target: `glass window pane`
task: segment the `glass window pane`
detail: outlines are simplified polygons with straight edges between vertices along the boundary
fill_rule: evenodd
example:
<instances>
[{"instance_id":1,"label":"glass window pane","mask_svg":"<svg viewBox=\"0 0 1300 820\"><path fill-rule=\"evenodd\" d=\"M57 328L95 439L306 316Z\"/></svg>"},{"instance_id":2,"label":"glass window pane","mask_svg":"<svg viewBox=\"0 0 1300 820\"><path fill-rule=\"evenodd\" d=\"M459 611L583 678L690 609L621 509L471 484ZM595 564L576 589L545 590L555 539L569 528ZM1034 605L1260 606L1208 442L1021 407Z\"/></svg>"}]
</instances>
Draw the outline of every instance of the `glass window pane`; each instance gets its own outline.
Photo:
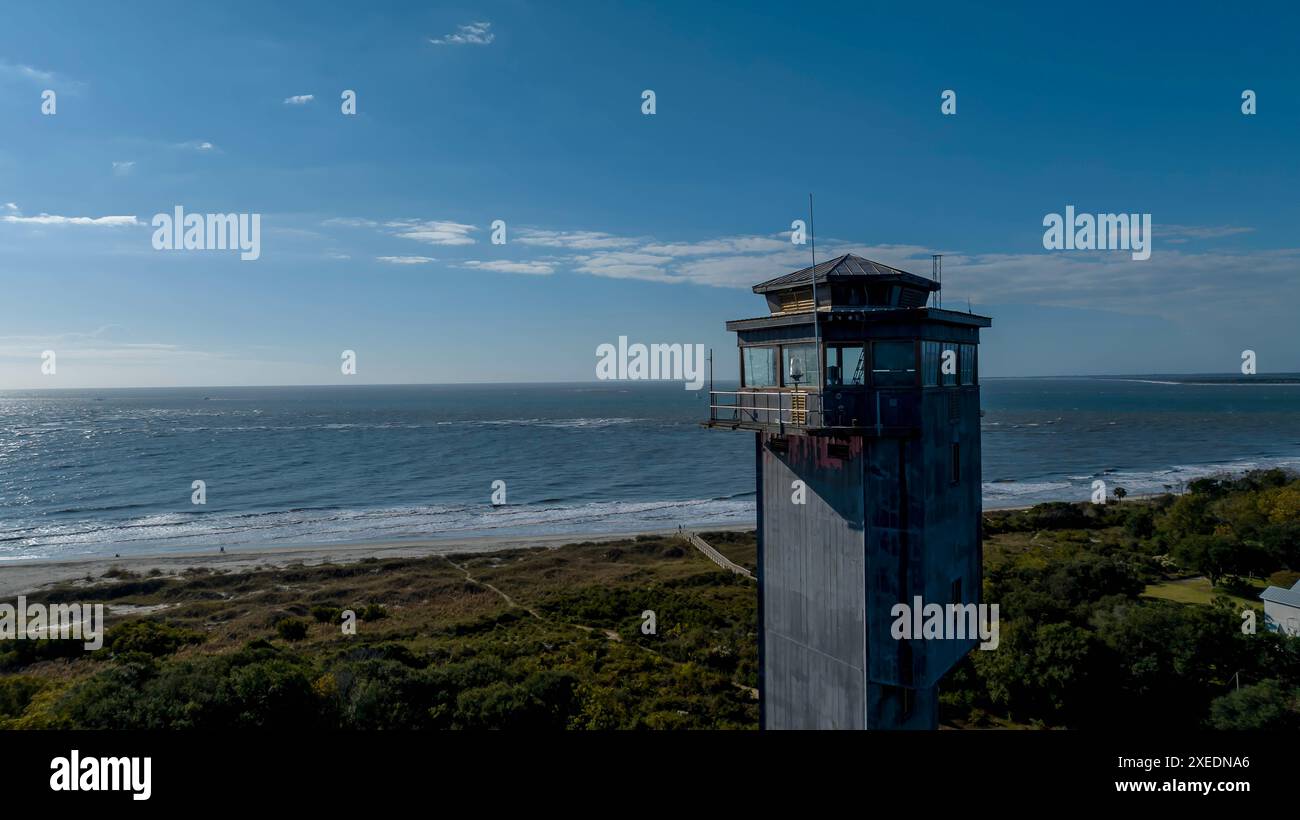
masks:
<instances>
[{"instance_id":1,"label":"glass window pane","mask_svg":"<svg viewBox=\"0 0 1300 820\"><path fill-rule=\"evenodd\" d=\"M859 346L848 346L844 347L832 347L827 350L827 386L854 385L864 385L864 375L862 367L863 355L863 348Z\"/></svg>"},{"instance_id":2,"label":"glass window pane","mask_svg":"<svg viewBox=\"0 0 1300 820\"><path fill-rule=\"evenodd\" d=\"M777 386L776 371L776 347L747 347L742 349L744 360L744 384L748 387L770 387Z\"/></svg>"},{"instance_id":3,"label":"glass window pane","mask_svg":"<svg viewBox=\"0 0 1300 820\"><path fill-rule=\"evenodd\" d=\"M940 384L944 386L953 386L957 385L959 362L958 358L959 345L945 341L941 344L940 361Z\"/></svg>"},{"instance_id":4,"label":"glass window pane","mask_svg":"<svg viewBox=\"0 0 1300 820\"><path fill-rule=\"evenodd\" d=\"M860 385L865 383L864 348L859 346L841 348L844 361L844 380L845 384Z\"/></svg>"},{"instance_id":5,"label":"glass window pane","mask_svg":"<svg viewBox=\"0 0 1300 820\"><path fill-rule=\"evenodd\" d=\"M938 378L939 372L940 342L926 341L922 343L922 357L923 361L922 376L922 383L926 386L937 386L939 382Z\"/></svg>"},{"instance_id":6,"label":"glass window pane","mask_svg":"<svg viewBox=\"0 0 1300 820\"><path fill-rule=\"evenodd\" d=\"M785 386L792 387L796 386L816 389L820 386L816 345L791 345L783 347L783 355L784 361L782 371ZM797 381L794 377L797 372L798 376Z\"/></svg>"},{"instance_id":7,"label":"glass window pane","mask_svg":"<svg viewBox=\"0 0 1300 820\"><path fill-rule=\"evenodd\" d=\"M881 386L909 386L915 383L916 368L914 343L909 341L891 341L873 343L872 383Z\"/></svg>"},{"instance_id":8,"label":"glass window pane","mask_svg":"<svg viewBox=\"0 0 1300 820\"><path fill-rule=\"evenodd\" d=\"M969 344L962 344L960 352L960 383L963 385L971 385L975 384L975 368L976 346Z\"/></svg>"}]
</instances>

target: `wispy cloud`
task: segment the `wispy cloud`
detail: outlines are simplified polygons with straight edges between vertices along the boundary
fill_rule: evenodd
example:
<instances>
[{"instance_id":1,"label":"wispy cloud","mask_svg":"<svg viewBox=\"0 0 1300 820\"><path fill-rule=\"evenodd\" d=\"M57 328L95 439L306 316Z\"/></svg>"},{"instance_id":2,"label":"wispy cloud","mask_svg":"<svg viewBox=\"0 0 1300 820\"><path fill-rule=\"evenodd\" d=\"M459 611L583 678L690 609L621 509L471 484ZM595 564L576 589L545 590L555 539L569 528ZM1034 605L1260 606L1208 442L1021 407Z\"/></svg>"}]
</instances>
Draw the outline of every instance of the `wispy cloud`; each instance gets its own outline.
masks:
<instances>
[{"instance_id":1,"label":"wispy cloud","mask_svg":"<svg viewBox=\"0 0 1300 820\"><path fill-rule=\"evenodd\" d=\"M382 263L404 265L427 264L438 261L437 259L423 256L380 256L375 259Z\"/></svg>"},{"instance_id":2,"label":"wispy cloud","mask_svg":"<svg viewBox=\"0 0 1300 820\"><path fill-rule=\"evenodd\" d=\"M492 24L488 22L472 22L458 26L457 31L439 38L429 38L429 42L436 45L486 45L494 42L495 34L490 30Z\"/></svg>"},{"instance_id":3,"label":"wispy cloud","mask_svg":"<svg viewBox=\"0 0 1300 820\"><path fill-rule=\"evenodd\" d=\"M642 247L643 252L673 257L686 257L728 254L745 254L783 252L792 250L794 246L787 239L783 240L775 236L741 236L686 243L649 244Z\"/></svg>"},{"instance_id":4,"label":"wispy cloud","mask_svg":"<svg viewBox=\"0 0 1300 820\"><path fill-rule=\"evenodd\" d=\"M0 336L0 388L116 387L124 384L169 386L179 384L233 384L256 373L277 374L263 377L267 383L287 383L309 363L278 361L255 345L213 350L155 340L131 340L118 328L103 328L93 333L77 332ZM41 368L45 361L43 354L48 349L57 355L57 375L44 375Z\"/></svg>"},{"instance_id":5,"label":"wispy cloud","mask_svg":"<svg viewBox=\"0 0 1300 820\"><path fill-rule=\"evenodd\" d=\"M1189 252L1157 242L1151 260L1135 262L1127 252L1079 252L967 253L910 245L864 245L829 238L818 242L819 259L851 252L922 275L929 275L931 253L945 252L945 303L1021 304L1099 310L1131 315L1156 316L1179 322L1220 320L1225 313L1275 310L1300 299L1300 248L1242 252ZM751 237L728 237L692 243L645 243L628 248L575 254L557 268L601 277L745 289L757 283L807 266L811 262L807 246L752 244ZM729 246L768 249L680 256L663 252L666 248L699 250Z\"/></svg>"},{"instance_id":6,"label":"wispy cloud","mask_svg":"<svg viewBox=\"0 0 1300 820\"><path fill-rule=\"evenodd\" d=\"M1217 306L1265 307L1278 299L1300 300L1300 250L1186 253L1169 236L1211 239L1247 233L1252 229L1233 226L1167 226L1165 234L1157 233L1151 260L1134 262L1127 252L1093 252L1049 253L1033 248L1024 252L976 253L906 244L871 245L830 237L818 241L819 260L851 252L921 275L929 275L932 253L945 253L946 295L955 305L968 297L979 303L1012 303L1108 310L1120 313L1182 317ZM684 239L623 235L595 230L566 230L521 226L514 229L504 252L514 251L512 259L444 259L449 266L508 274L545 275L563 272L608 278L747 290L756 283L806 267L811 261L809 246L791 244L789 231ZM324 224L363 228L432 245L461 246L474 244L475 226L449 221L336 218ZM419 264L425 257L379 257L391 264ZM1239 283L1248 277L1260 285L1243 289ZM1271 291L1276 298L1260 300L1260 293Z\"/></svg>"},{"instance_id":7,"label":"wispy cloud","mask_svg":"<svg viewBox=\"0 0 1300 820\"><path fill-rule=\"evenodd\" d=\"M112 161L112 169L115 176L127 176L132 172L136 164L135 161Z\"/></svg>"},{"instance_id":8,"label":"wispy cloud","mask_svg":"<svg viewBox=\"0 0 1300 820\"><path fill-rule=\"evenodd\" d=\"M123 364L156 365L165 363L220 358L219 354L188 348L176 344L149 342L128 342L120 340L122 327L116 325L107 325L92 332L74 332L45 335L20 335L0 336L0 359L27 359L38 360L43 350L52 350L57 354L60 367L70 360L104 362Z\"/></svg>"},{"instance_id":9,"label":"wispy cloud","mask_svg":"<svg viewBox=\"0 0 1300 820\"><path fill-rule=\"evenodd\" d=\"M689 283L720 287L744 287L806 265L810 262L806 248L793 245L780 233L769 235L741 235L686 242L667 242L651 239L623 239L603 234L590 251L572 256L573 269L578 272L610 278ZM826 243L827 255L835 252L832 243ZM565 246L573 249L583 249L581 242Z\"/></svg>"},{"instance_id":10,"label":"wispy cloud","mask_svg":"<svg viewBox=\"0 0 1300 820\"><path fill-rule=\"evenodd\" d=\"M669 257L632 251L603 251L597 253L577 256L573 258L574 269L580 272L608 278L627 279L638 279L663 282L674 281L686 281L683 277L668 269L673 260Z\"/></svg>"},{"instance_id":11,"label":"wispy cloud","mask_svg":"<svg viewBox=\"0 0 1300 820\"><path fill-rule=\"evenodd\" d=\"M1255 228L1235 226L1192 226L1172 224L1158 224L1153 225L1153 232L1157 238L1164 242L1174 244L1181 244L1191 240L1216 239L1253 232Z\"/></svg>"},{"instance_id":12,"label":"wispy cloud","mask_svg":"<svg viewBox=\"0 0 1300 820\"><path fill-rule=\"evenodd\" d=\"M385 223L388 232L395 236L433 245L453 246L474 244L475 240L469 234L477 229L475 226L447 221L396 220Z\"/></svg>"},{"instance_id":13,"label":"wispy cloud","mask_svg":"<svg viewBox=\"0 0 1300 820\"><path fill-rule=\"evenodd\" d=\"M1046 253L1039 251L1004 253L971 253L905 244L866 245L833 238L818 241L819 259L851 252L923 275L929 274L931 253L945 252L946 293L955 303L968 297L982 303L1015 303L1093 309L1178 319L1220 309L1265 309L1278 299L1291 303L1300 298L1300 249L1240 252L1186 252L1174 246L1167 236L1211 239L1248 233L1251 229L1232 226L1170 226L1163 243L1157 232L1155 251L1149 261L1133 261L1127 252ZM548 231L519 229L513 242L559 250L562 256L544 261L547 267L600 277L729 288L747 288L757 283L810 265L809 247L791 245L788 232L679 241L625 237L593 231ZM1243 289L1240 282L1250 279L1257 286Z\"/></svg>"},{"instance_id":14,"label":"wispy cloud","mask_svg":"<svg viewBox=\"0 0 1300 820\"><path fill-rule=\"evenodd\" d=\"M209 141L201 140L192 140L184 142L172 144L172 148L202 152L219 153L220 149L216 145Z\"/></svg>"},{"instance_id":15,"label":"wispy cloud","mask_svg":"<svg viewBox=\"0 0 1300 820\"><path fill-rule=\"evenodd\" d=\"M0 223L33 225L111 227L145 226L133 215L115 215L96 217L55 215L44 213L34 216L23 216L16 203L5 203L5 209L10 212L0 216Z\"/></svg>"},{"instance_id":16,"label":"wispy cloud","mask_svg":"<svg viewBox=\"0 0 1300 820\"><path fill-rule=\"evenodd\" d=\"M514 241L524 245L582 250L624 248L636 244L638 239L623 237L601 232L587 231L561 231L521 228L516 234Z\"/></svg>"},{"instance_id":17,"label":"wispy cloud","mask_svg":"<svg viewBox=\"0 0 1300 820\"><path fill-rule=\"evenodd\" d=\"M285 98L283 102L287 105L304 105L314 100L314 95L310 94L304 95L296 95Z\"/></svg>"},{"instance_id":18,"label":"wispy cloud","mask_svg":"<svg viewBox=\"0 0 1300 820\"><path fill-rule=\"evenodd\" d=\"M0 77L5 77L30 81L34 83L48 86L56 84L62 80L67 81L54 72L43 70L25 64L13 64L0 60Z\"/></svg>"},{"instance_id":19,"label":"wispy cloud","mask_svg":"<svg viewBox=\"0 0 1300 820\"><path fill-rule=\"evenodd\" d=\"M461 267L507 273L537 275L548 275L554 272L554 268L551 264L543 262L537 262L498 260L487 261L469 260L457 264L456 267Z\"/></svg>"}]
</instances>

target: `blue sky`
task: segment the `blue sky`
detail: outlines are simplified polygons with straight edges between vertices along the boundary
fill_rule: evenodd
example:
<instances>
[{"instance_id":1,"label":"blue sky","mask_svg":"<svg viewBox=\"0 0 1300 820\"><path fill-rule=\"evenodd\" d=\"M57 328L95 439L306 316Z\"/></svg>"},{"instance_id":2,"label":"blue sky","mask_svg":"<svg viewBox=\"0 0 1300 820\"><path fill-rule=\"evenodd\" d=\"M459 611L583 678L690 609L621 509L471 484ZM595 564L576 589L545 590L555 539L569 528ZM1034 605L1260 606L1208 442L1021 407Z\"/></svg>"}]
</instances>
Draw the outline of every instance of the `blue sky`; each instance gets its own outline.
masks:
<instances>
[{"instance_id":1,"label":"blue sky","mask_svg":"<svg viewBox=\"0 0 1300 820\"><path fill-rule=\"evenodd\" d=\"M634 341L703 343L719 350L719 377L734 375L734 342L722 322L761 314L763 303L747 286L807 264L809 248L791 246L787 233L814 192L819 258L850 250L924 274L932 252L945 253L945 303L994 316L983 342L985 375L1234 371L1245 348L1258 352L1260 372L1300 371L1300 242L1296 242L1300 101L1292 12L1182 5L1178 11L1112 6L687 3L240 3L7 5L0 59L0 388L115 386L593 380L596 346L625 334ZM1156 228L1150 261L1119 252L1044 251L1042 219L1070 205L1081 211L1151 213ZM189 212L262 214L261 259L244 262L234 253L154 251L150 218L180 205ZM358 375L341 376L339 354L356 350ZM59 353L57 375L40 374L40 352ZM357 91L357 116L340 113L342 90ZM957 91L957 115L940 114L942 90ZM508 243L489 242L492 220L506 220ZM1257 92L1258 114L1241 114L1242 90ZM41 115L42 90L57 92L57 114ZM655 90L657 113L641 114L642 90Z\"/></svg>"}]
</instances>

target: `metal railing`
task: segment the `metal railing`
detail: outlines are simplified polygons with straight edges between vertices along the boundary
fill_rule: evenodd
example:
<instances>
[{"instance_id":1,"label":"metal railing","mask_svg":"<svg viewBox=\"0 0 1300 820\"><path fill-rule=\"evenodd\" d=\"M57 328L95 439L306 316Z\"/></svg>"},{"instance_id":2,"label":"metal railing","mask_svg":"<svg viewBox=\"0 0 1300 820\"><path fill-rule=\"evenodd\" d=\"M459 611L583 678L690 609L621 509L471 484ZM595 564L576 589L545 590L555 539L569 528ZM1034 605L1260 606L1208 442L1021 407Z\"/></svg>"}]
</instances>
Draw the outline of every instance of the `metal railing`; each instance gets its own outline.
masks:
<instances>
[{"instance_id":1,"label":"metal railing","mask_svg":"<svg viewBox=\"0 0 1300 820\"><path fill-rule=\"evenodd\" d=\"M722 554L694 532L686 532L687 540L707 557L721 568L754 580L754 576L749 570L735 563Z\"/></svg>"},{"instance_id":2,"label":"metal railing","mask_svg":"<svg viewBox=\"0 0 1300 820\"><path fill-rule=\"evenodd\" d=\"M744 390L740 391L710 391L710 422L725 423L818 428L823 426L821 394L815 392L801 391L783 391ZM728 402L722 397L735 397Z\"/></svg>"}]
</instances>

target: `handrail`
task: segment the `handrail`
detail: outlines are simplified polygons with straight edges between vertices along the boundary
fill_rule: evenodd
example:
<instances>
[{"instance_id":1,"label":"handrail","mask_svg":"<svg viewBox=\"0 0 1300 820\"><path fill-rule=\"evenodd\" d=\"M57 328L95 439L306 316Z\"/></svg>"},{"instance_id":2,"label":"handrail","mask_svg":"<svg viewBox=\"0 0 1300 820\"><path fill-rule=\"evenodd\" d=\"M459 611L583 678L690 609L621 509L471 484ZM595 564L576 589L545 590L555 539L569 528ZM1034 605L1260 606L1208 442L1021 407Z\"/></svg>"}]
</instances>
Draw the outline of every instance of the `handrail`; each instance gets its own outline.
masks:
<instances>
[{"instance_id":1,"label":"handrail","mask_svg":"<svg viewBox=\"0 0 1300 820\"><path fill-rule=\"evenodd\" d=\"M735 563L722 554L694 532L686 532L687 540L707 557L721 568L754 580L753 574L747 569Z\"/></svg>"},{"instance_id":2,"label":"handrail","mask_svg":"<svg viewBox=\"0 0 1300 820\"><path fill-rule=\"evenodd\" d=\"M822 393L813 391L789 390L741 390L737 391L710 391L710 422L772 424L782 427L821 427L824 419L822 407ZM718 396L733 396L738 397L733 403L717 403ZM796 406L795 396L802 397L801 406ZM732 416L728 418L720 416L719 411ZM747 404L741 397L747 397L751 400Z\"/></svg>"}]
</instances>

